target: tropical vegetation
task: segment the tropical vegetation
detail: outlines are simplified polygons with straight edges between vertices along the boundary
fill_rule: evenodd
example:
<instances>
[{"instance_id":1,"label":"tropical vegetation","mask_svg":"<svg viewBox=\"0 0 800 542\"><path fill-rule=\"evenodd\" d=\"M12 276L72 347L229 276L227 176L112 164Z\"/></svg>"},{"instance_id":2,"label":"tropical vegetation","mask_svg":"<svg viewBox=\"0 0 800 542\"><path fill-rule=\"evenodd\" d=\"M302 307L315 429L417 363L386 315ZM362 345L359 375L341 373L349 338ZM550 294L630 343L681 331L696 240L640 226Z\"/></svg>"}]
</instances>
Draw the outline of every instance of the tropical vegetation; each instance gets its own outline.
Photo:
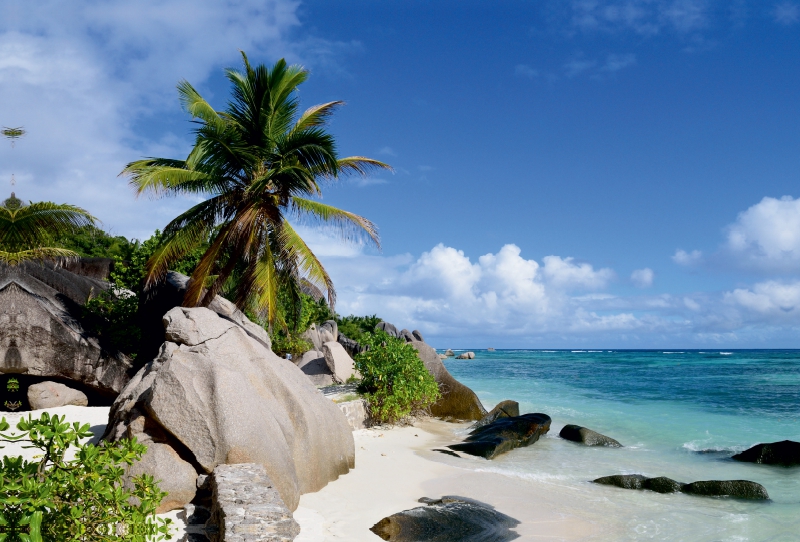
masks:
<instances>
[{"instance_id":1,"label":"tropical vegetation","mask_svg":"<svg viewBox=\"0 0 800 542\"><path fill-rule=\"evenodd\" d=\"M355 367L362 377L359 388L369 403L370 415L377 421L387 423L395 423L410 415L424 411L440 398L440 391L434 377L426 368L413 346L380 330L362 336L362 344L368 348L354 358Z\"/></svg>"},{"instance_id":2,"label":"tropical vegetation","mask_svg":"<svg viewBox=\"0 0 800 542\"><path fill-rule=\"evenodd\" d=\"M40 418L22 418L15 427L19 432L8 433L10 425L4 417L0 422L0 442L23 442L42 453L30 462L21 456L4 456L0 465L0 539L4 542L84 541L123 542L140 542L170 539L170 519L156 518L155 511L165 494L151 475L132 477L129 484L123 484L123 476L129 466L142 457L147 448L134 440L124 439L114 443L85 444L80 441L93 436L88 424L68 423L61 417L42 413ZM66 459L68 450L76 447L74 459Z\"/></svg>"},{"instance_id":3,"label":"tropical vegetation","mask_svg":"<svg viewBox=\"0 0 800 542\"><path fill-rule=\"evenodd\" d=\"M27 261L53 260L74 258L79 255L75 251L51 245L54 236L74 234L82 228L94 225L96 219L86 211L77 206L47 202L31 202L26 204L12 193L11 197L0 203L0 262L14 266Z\"/></svg>"},{"instance_id":4,"label":"tropical vegetation","mask_svg":"<svg viewBox=\"0 0 800 542\"><path fill-rule=\"evenodd\" d=\"M342 102L334 101L314 106L300 113L297 88L309 77L306 69L280 60L272 66L252 65L243 52L243 70L226 69L232 95L224 110L215 110L188 81L179 82L178 91L182 105L197 124L194 147L185 159L149 158L129 163L123 171L138 194L199 196L205 199L174 219L164 229L162 243L147 262L145 289L161 282L174 263L210 240L198 262L184 300L184 306L208 305L215 295L224 293L246 312L261 317L271 326L287 327L281 304L298 315L302 310L301 282L303 278L327 294L329 306L335 306L335 288L326 270L292 224L324 224L338 232L343 239L365 241L380 246L376 226L366 218L319 202L322 184L340 179L344 174L362 174L389 166L379 161L361 156L339 157L334 137L325 129L329 119ZM281 295L289 297L289 303L279 303Z\"/></svg>"}]
</instances>

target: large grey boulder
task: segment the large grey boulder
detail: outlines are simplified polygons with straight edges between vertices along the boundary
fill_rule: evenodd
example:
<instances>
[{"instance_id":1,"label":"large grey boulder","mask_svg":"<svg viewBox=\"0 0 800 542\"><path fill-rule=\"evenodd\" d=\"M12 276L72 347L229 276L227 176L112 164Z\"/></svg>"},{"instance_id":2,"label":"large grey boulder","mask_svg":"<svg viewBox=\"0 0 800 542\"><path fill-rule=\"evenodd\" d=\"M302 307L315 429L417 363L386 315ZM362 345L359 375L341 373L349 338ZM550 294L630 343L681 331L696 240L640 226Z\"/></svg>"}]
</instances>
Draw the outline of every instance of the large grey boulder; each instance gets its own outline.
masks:
<instances>
[{"instance_id":1,"label":"large grey boulder","mask_svg":"<svg viewBox=\"0 0 800 542\"><path fill-rule=\"evenodd\" d=\"M447 370L435 350L424 342L412 341L410 344L417 350L418 355L437 382L442 396L431 408L431 414L449 421L464 420L477 421L482 419L487 413L477 396L471 389L457 381Z\"/></svg>"},{"instance_id":2,"label":"large grey boulder","mask_svg":"<svg viewBox=\"0 0 800 542\"><path fill-rule=\"evenodd\" d=\"M170 310L175 307L181 306L191 277L170 270L162 283L152 289L144 298L140 304L139 315L139 322L142 332L142 342L137 359L150 360L157 356L163 341L164 328L162 321L163 316ZM216 296L209 305L208 308L224 319L236 324L252 338L267 348L271 348L271 341L268 334L264 328L252 322L231 302L220 296Z\"/></svg>"},{"instance_id":3,"label":"large grey boulder","mask_svg":"<svg viewBox=\"0 0 800 542\"><path fill-rule=\"evenodd\" d=\"M335 381L343 384L355 374L354 360L347 353L342 345L334 341L328 341L323 344L322 352L328 368L333 375Z\"/></svg>"},{"instance_id":4,"label":"large grey boulder","mask_svg":"<svg viewBox=\"0 0 800 542\"><path fill-rule=\"evenodd\" d=\"M471 351L469 352L465 352L456 356L456 359L463 360L467 360L476 358L475 357L475 353Z\"/></svg>"},{"instance_id":5,"label":"large grey boulder","mask_svg":"<svg viewBox=\"0 0 800 542\"><path fill-rule=\"evenodd\" d=\"M312 323L309 327L300 337L304 339L310 343L315 351L321 351L323 342L320 337L319 331L316 325Z\"/></svg>"},{"instance_id":6,"label":"large grey boulder","mask_svg":"<svg viewBox=\"0 0 800 542\"><path fill-rule=\"evenodd\" d=\"M304 353L302 357L297 363L297 367L307 376L314 386L319 387L328 386L334 384L334 378L333 373L330 369L323 352L321 351L312 350Z\"/></svg>"},{"instance_id":7,"label":"large grey boulder","mask_svg":"<svg viewBox=\"0 0 800 542\"><path fill-rule=\"evenodd\" d=\"M298 367L290 361L278 357L240 326L208 309L175 307L163 318L167 339L156 358L138 371L112 406L104 439L113 441L131 435L167 444L200 474L209 474L220 464L256 463L262 465L289 509L294 510L302 493L317 491L354 466L354 443L347 421L339 408L320 394ZM146 418L143 424L133 423L140 417Z\"/></svg>"},{"instance_id":8,"label":"large grey boulder","mask_svg":"<svg viewBox=\"0 0 800 542\"><path fill-rule=\"evenodd\" d=\"M319 330L320 340L323 344L327 342L333 342L337 341L339 333L338 330L338 324L334 320L330 320L325 322L319 326Z\"/></svg>"},{"instance_id":9,"label":"large grey boulder","mask_svg":"<svg viewBox=\"0 0 800 542\"><path fill-rule=\"evenodd\" d=\"M131 361L124 355L106 350L100 342L89 334L82 324L82 306L89 297L108 289L109 285L104 281L76 274L50 263L23 263L17 266L0 265L0 327L4 331L0 335L0 373L15 373L75 382L110 401L123 388L130 378ZM81 266L76 263L74 268L79 271Z\"/></svg>"},{"instance_id":10,"label":"large grey boulder","mask_svg":"<svg viewBox=\"0 0 800 542\"><path fill-rule=\"evenodd\" d=\"M69 405L82 406L88 406L88 398L83 392L69 387L63 384L50 381L46 381L30 385L27 391L27 397L31 410L61 407Z\"/></svg>"},{"instance_id":11,"label":"large grey boulder","mask_svg":"<svg viewBox=\"0 0 800 542\"><path fill-rule=\"evenodd\" d=\"M484 417L473 425L471 429L476 429L492 423L500 418L516 417L520 415L519 405L518 402L511 400L504 400L499 403Z\"/></svg>"},{"instance_id":12,"label":"large grey boulder","mask_svg":"<svg viewBox=\"0 0 800 542\"><path fill-rule=\"evenodd\" d=\"M699 481L687 484L681 483L666 477L658 477L650 478L637 474L607 476L593 480L594 483L619 487L625 489L644 489L662 493L672 493L681 492L692 495L700 496L723 497L757 500L768 500L769 496L765 488L757 483L745 480L723 480Z\"/></svg>"},{"instance_id":13,"label":"large grey boulder","mask_svg":"<svg viewBox=\"0 0 800 542\"><path fill-rule=\"evenodd\" d=\"M399 333L397 329L393 324L386 322L381 322L377 324L376 328L385 332L393 337L399 337Z\"/></svg>"}]
</instances>

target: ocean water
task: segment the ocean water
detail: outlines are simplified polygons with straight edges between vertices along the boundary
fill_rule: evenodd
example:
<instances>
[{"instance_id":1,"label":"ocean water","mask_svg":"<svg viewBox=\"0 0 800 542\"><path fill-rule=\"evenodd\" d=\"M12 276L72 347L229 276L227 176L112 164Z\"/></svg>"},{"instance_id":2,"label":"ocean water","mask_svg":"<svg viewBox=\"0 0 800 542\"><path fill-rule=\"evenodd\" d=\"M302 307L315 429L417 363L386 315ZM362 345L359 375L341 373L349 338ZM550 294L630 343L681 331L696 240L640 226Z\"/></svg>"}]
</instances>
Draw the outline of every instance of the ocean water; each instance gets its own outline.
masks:
<instances>
[{"instance_id":1,"label":"ocean water","mask_svg":"<svg viewBox=\"0 0 800 542\"><path fill-rule=\"evenodd\" d=\"M800 541L800 467L789 468L742 463L731 460L730 456L755 444L789 439L800 442L800 351L711 351L585 351L499 350L495 352L476 351L476 360L444 360L451 374L474 390L488 409L505 398L519 401L522 412L544 412L554 420L549 434L534 445L508 453L491 462L476 462L474 467L529 481L569 504L564 511L597 525L597 540L742 541ZM589 483L594 478L621 473L666 476L681 481L748 479L759 483L767 488L771 501L761 502L626 490ZM572 422L620 440L624 448L587 447L558 438L559 429Z\"/></svg>"}]
</instances>

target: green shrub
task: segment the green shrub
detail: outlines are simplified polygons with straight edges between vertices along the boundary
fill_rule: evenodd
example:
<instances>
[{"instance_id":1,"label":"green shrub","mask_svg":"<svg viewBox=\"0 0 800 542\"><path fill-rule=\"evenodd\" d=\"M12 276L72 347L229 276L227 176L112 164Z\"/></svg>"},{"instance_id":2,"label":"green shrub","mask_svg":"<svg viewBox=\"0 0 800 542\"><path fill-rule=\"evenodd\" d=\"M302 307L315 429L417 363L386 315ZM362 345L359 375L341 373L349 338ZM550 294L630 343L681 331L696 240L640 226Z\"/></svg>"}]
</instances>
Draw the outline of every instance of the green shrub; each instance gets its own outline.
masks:
<instances>
[{"instance_id":1,"label":"green shrub","mask_svg":"<svg viewBox=\"0 0 800 542\"><path fill-rule=\"evenodd\" d=\"M166 493L160 490L152 476L144 475L133 478L131 488L123 486L122 481L126 468L142 457L147 448L134 439L98 445L81 444L79 439L92 437L89 424L67 423L60 417L43 413L39 419L21 419L16 427L23 433L4 433L10 426L4 417L0 423L0 439L5 442L25 441L43 452L37 461L25 461L22 456L4 457L0 466L0 542L42 542L46 541L83 542L140 542L170 539L169 528L172 520L155 517L155 511ZM72 445L78 449L74 460L65 460L65 454Z\"/></svg>"},{"instance_id":2,"label":"green shrub","mask_svg":"<svg viewBox=\"0 0 800 542\"><path fill-rule=\"evenodd\" d=\"M272 351L277 355L284 358L287 353L292 355L292 360L297 360L304 353L314 348L311 343L295 334L288 334L282 332L274 334L271 338L272 342Z\"/></svg>"},{"instance_id":3,"label":"green shrub","mask_svg":"<svg viewBox=\"0 0 800 542\"><path fill-rule=\"evenodd\" d=\"M363 344L369 348L355 357L355 366L362 377L360 388L368 402L372 417L381 422L394 423L413 413L422 411L437 401L440 397L438 386L434 378L426 368L413 347L401 340L390 336L381 330L362 336Z\"/></svg>"}]
</instances>

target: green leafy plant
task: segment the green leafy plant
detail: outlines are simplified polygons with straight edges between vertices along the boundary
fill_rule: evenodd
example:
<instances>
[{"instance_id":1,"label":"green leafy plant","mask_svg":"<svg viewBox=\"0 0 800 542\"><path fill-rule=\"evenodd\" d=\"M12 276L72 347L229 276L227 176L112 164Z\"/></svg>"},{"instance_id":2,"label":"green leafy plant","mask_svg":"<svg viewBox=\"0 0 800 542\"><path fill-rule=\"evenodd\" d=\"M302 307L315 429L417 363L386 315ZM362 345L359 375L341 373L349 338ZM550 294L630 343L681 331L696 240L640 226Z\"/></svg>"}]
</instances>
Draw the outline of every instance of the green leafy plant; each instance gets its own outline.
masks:
<instances>
[{"instance_id":1,"label":"green leafy plant","mask_svg":"<svg viewBox=\"0 0 800 542\"><path fill-rule=\"evenodd\" d=\"M374 419L387 423L394 423L414 413L423 411L440 398L440 392L434 378L426 368L413 347L401 340L390 336L381 330L362 336L364 345L369 348L355 357L355 366L362 377L360 389L369 403L370 413Z\"/></svg>"},{"instance_id":2,"label":"green leafy plant","mask_svg":"<svg viewBox=\"0 0 800 542\"><path fill-rule=\"evenodd\" d=\"M39 419L28 418L20 420L16 427L21 433L7 433L10 426L4 417L0 423L0 439L5 442L28 442L30 447L39 449L42 453L35 462L20 457L5 456L0 465L0 542L38 542L53 541L76 542L137 542L169 540L171 519L156 518L155 511L166 493L160 490L152 476L144 475L132 479L129 486L122 483L126 468L142 457L147 448L134 439L97 445L83 444L79 440L93 436L88 424L68 423L61 417L43 413ZM66 459L69 447L76 447L75 459Z\"/></svg>"}]
</instances>

